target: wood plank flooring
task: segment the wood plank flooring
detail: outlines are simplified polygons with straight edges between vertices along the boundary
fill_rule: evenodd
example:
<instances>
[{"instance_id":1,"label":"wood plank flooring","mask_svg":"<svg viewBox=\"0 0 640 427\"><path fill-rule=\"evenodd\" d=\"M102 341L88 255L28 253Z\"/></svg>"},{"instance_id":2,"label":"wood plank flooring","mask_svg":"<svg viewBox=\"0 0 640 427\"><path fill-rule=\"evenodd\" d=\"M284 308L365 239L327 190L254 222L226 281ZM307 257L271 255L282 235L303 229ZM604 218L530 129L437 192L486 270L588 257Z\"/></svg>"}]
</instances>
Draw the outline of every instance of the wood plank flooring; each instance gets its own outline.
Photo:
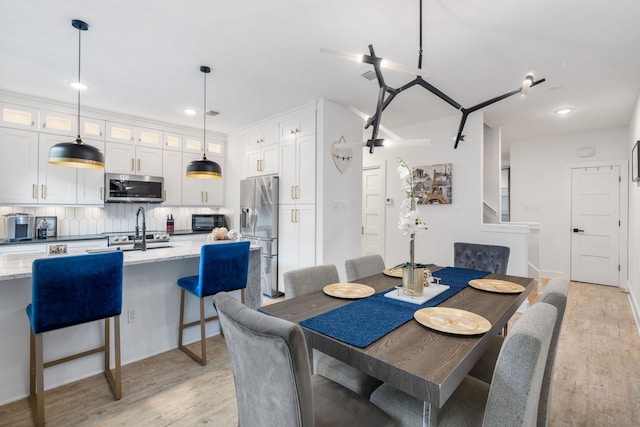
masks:
<instances>
[{"instance_id":1,"label":"wood plank flooring","mask_svg":"<svg viewBox=\"0 0 640 427\"><path fill-rule=\"evenodd\" d=\"M192 426L196 425L237 426L237 410L232 372L223 337L218 336L208 340L208 365L204 368L177 349L123 367L123 398L119 401L114 401L104 376L99 375L48 391L45 399L47 426ZM569 300L557 355L551 411L551 426L640 426L640 338L630 310L628 296L618 288L571 282ZM0 426L33 426L30 405L27 398L0 407ZM529 302L535 303L539 297L532 295Z\"/></svg>"}]
</instances>

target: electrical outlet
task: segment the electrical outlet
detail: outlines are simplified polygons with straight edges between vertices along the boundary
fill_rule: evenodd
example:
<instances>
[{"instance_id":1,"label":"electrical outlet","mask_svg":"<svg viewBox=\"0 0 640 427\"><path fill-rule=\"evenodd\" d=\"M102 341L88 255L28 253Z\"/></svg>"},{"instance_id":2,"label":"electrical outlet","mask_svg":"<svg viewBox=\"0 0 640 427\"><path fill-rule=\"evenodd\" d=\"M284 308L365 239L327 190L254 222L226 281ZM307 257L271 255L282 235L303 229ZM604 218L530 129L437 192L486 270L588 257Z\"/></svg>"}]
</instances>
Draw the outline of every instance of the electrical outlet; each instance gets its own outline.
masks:
<instances>
[{"instance_id":1,"label":"electrical outlet","mask_svg":"<svg viewBox=\"0 0 640 427\"><path fill-rule=\"evenodd\" d=\"M138 318L137 317L136 310L134 309L128 309L127 312L128 319L128 323L130 323L137 322Z\"/></svg>"}]
</instances>

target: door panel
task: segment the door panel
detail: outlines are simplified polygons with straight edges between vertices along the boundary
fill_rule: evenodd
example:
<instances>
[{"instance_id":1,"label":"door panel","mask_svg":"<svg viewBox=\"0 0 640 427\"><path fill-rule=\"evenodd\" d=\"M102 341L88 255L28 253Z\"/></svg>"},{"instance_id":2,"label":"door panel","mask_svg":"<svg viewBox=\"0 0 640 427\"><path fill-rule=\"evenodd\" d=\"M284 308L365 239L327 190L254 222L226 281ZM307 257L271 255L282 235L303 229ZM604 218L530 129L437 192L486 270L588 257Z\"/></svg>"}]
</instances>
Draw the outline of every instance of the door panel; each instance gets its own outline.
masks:
<instances>
[{"instance_id":1,"label":"door panel","mask_svg":"<svg viewBox=\"0 0 640 427\"><path fill-rule=\"evenodd\" d=\"M379 254L385 258L384 248L385 198L384 182L385 183L385 167L378 167L363 170L362 179L363 186L362 207L362 222L363 226L362 239L362 250L364 255L375 254Z\"/></svg>"}]
</instances>

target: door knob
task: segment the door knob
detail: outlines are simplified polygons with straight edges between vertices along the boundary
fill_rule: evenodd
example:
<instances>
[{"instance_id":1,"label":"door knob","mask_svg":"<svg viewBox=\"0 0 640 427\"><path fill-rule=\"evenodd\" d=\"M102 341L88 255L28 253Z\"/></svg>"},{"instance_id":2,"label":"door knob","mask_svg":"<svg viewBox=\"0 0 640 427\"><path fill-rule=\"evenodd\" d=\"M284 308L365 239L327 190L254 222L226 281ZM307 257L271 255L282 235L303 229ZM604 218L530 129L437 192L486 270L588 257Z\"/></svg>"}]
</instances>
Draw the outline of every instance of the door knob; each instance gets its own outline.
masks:
<instances>
[{"instance_id":1,"label":"door knob","mask_svg":"<svg viewBox=\"0 0 640 427\"><path fill-rule=\"evenodd\" d=\"M573 228L573 232L576 233L580 232L584 232L584 230L583 229Z\"/></svg>"}]
</instances>

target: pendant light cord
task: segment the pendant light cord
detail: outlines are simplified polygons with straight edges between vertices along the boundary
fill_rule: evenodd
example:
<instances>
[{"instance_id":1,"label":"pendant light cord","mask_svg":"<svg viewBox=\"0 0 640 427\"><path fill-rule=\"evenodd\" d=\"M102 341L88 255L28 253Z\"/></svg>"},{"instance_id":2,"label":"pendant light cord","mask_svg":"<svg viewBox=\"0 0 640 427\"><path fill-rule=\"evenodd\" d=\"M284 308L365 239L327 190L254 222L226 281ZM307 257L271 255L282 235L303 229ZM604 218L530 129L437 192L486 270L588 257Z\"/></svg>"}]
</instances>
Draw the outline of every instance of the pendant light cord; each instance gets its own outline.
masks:
<instances>
[{"instance_id":1,"label":"pendant light cord","mask_svg":"<svg viewBox=\"0 0 640 427\"><path fill-rule=\"evenodd\" d=\"M423 52L422 39L422 0L419 0L419 52L418 69L422 69L422 56Z\"/></svg>"},{"instance_id":2,"label":"pendant light cord","mask_svg":"<svg viewBox=\"0 0 640 427\"><path fill-rule=\"evenodd\" d=\"M203 159L206 160L206 87L207 73L206 71L202 74L204 74L204 93L203 114Z\"/></svg>"},{"instance_id":3,"label":"pendant light cord","mask_svg":"<svg viewBox=\"0 0 640 427\"><path fill-rule=\"evenodd\" d=\"M81 142L80 131L80 102L81 90L79 86L77 89L77 127L78 133L76 142ZM81 36L82 30L78 28L78 78L77 80L78 86L81 82L80 78L81 74Z\"/></svg>"}]
</instances>

